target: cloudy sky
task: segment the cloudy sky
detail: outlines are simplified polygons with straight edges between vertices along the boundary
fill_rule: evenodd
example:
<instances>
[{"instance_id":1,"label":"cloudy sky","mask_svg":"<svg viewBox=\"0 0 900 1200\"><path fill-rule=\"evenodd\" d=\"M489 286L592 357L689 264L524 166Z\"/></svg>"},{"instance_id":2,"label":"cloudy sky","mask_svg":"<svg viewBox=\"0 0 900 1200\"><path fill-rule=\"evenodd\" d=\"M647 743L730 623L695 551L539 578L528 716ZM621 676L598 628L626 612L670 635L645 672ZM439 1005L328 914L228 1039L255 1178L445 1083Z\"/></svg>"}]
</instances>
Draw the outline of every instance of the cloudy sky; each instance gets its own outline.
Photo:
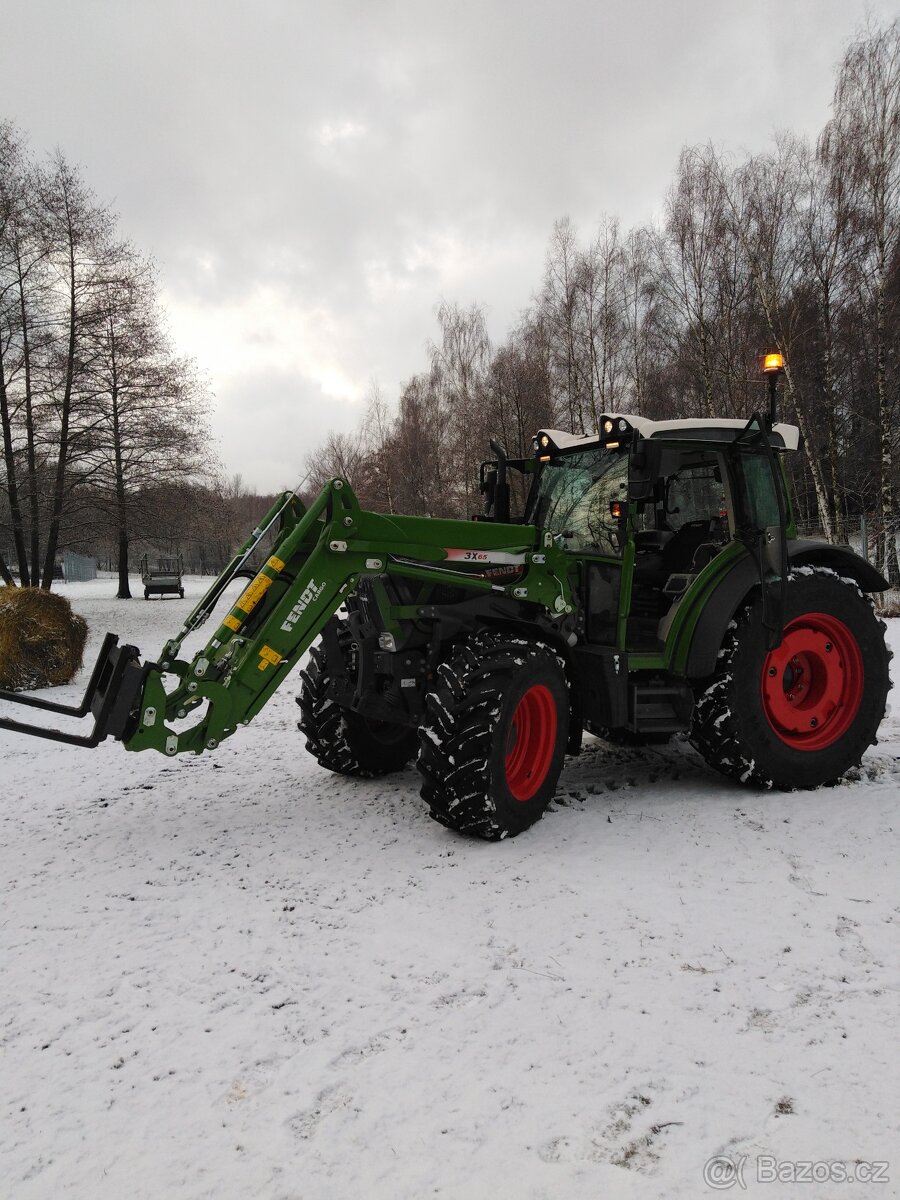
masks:
<instances>
[{"instance_id":1,"label":"cloudy sky","mask_svg":"<svg viewBox=\"0 0 900 1200\"><path fill-rule=\"evenodd\" d=\"M710 140L736 151L764 149L777 127L815 134L827 118L835 63L867 13L891 20L894 6L874 0L522 0L359 2L288 0L32 0L7 14L0 51L0 115L16 121L39 153L58 146L78 164L98 196L119 211L122 232L157 259L175 341L208 372L216 396L214 425L224 466L265 491L299 481L304 459L329 428L352 428L373 381L393 400L403 380L424 367L438 300L484 303L492 336L499 341L538 286L553 221L568 214L586 236L603 213L617 214L626 226L654 218L683 144Z\"/></svg>"}]
</instances>

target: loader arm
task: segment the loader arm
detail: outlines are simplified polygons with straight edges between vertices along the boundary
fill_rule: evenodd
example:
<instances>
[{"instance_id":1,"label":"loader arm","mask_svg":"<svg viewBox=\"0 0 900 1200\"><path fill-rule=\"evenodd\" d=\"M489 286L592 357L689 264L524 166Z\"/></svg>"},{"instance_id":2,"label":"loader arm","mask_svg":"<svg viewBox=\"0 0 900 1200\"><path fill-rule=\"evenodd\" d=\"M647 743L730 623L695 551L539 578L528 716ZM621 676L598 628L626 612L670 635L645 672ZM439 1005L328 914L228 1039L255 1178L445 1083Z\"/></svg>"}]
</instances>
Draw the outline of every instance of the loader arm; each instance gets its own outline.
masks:
<instances>
[{"instance_id":1,"label":"loader arm","mask_svg":"<svg viewBox=\"0 0 900 1200\"><path fill-rule=\"evenodd\" d=\"M566 557L550 537L534 527L379 514L362 510L350 486L341 478L330 481L307 510L294 492L282 495L160 654L159 663L140 663L135 647L119 646L109 634L81 706L68 710L38 699L0 694L0 698L48 710L81 715L90 709L96 719L93 733L84 738L0 718L0 727L90 746L112 734L130 750L154 749L167 755L211 749L255 717L363 576L392 575L508 595L537 605L556 617L573 609ZM224 590L277 520L280 528L270 557L222 620L205 647L188 660L180 656L184 639L206 621ZM498 561L520 563L523 573L506 586L469 570Z\"/></svg>"}]
</instances>

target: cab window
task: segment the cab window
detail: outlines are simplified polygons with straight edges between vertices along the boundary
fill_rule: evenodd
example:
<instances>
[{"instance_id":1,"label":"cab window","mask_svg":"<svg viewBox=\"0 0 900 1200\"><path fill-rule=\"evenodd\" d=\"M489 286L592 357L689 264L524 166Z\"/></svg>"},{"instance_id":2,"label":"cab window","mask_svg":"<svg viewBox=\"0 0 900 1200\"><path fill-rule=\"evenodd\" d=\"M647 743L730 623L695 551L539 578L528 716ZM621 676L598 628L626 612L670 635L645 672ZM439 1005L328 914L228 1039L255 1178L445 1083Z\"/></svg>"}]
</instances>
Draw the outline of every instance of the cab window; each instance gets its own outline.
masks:
<instances>
[{"instance_id":1,"label":"cab window","mask_svg":"<svg viewBox=\"0 0 900 1200\"><path fill-rule=\"evenodd\" d=\"M610 502L627 500L628 455L597 448L558 457L545 464L540 481L536 501L529 516L530 523L564 537L566 549L615 556L621 555L621 522L610 515Z\"/></svg>"},{"instance_id":2,"label":"cab window","mask_svg":"<svg viewBox=\"0 0 900 1200\"><path fill-rule=\"evenodd\" d=\"M763 455L745 453L740 456L739 463L745 514L753 528L762 529L778 525L780 521L779 506L775 478L769 458Z\"/></svg>"},{"instance_id":3,"label":"cab window","mask_svg":"<svg viewBox=\"0 0 900 1200\"><path fill-rule=\"evenodd\" d=\"M665 523L667 528L677 532L682 527L702 521L709 521L711 531L727 525L727 502L720 468L717 461L707 461L684 466L667 480L666 487Z\"/></svg>"}]
</instances>

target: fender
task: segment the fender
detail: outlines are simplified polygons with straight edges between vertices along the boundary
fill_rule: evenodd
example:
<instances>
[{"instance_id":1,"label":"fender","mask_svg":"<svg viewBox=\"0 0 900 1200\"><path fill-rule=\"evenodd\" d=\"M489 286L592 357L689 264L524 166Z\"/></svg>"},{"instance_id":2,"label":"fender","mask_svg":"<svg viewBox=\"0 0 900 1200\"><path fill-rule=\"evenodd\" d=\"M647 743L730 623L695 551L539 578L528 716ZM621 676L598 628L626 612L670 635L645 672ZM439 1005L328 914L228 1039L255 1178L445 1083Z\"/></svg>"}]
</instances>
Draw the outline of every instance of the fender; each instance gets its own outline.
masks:
<instances>
[{"instance_id":1,"label":"fender","mask_svg":"<svg viewBox=\"0 0 900 1200\"><path fill-rule=\"evenodd\" d=\"M864 592L879 592L889 588L889 583L876 568L846 545L826 543L808 540L788 540L787 550L790 563L795 566L810 565L827 567L839 574L853 578Z\"/></svg>"},{"instance_id":2,"label":"fender","mask_svg":"<svg viewBox=\"0 0 900 1200\"><path fill-rule=\"evenodd\" d=\"M758 567L750 556L740 558L708 597L692 635L685 667L685 675L691 679L701 679L712 674L728 625L751 591L759 582ZM820 566L829 568L839 574L852 578L864 592L883 591L889 587L888 581L869 563L846 546L806 540L789 540L786 545L790 566Z\"/></svg>"}]
</instances>

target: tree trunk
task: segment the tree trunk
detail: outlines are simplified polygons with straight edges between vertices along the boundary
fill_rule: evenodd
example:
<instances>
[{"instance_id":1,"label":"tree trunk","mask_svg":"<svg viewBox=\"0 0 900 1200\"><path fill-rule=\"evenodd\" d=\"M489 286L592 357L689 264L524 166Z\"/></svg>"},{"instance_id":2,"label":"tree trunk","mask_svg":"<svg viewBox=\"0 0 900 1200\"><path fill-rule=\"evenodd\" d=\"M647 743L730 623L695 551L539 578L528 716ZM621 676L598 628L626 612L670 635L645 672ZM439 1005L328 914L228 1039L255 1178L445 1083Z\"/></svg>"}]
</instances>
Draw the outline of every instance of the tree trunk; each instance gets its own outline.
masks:
<instances>
[{"instance_id":1,"label":"tree trunk","mask_svg":"<svg viewBox=\"0 0 900 1200\"><path fill-rule=\"evenodd\" d=\"M703 388L703 396L701 418L705 420L710 418L713 407L713 385L709 343L705 323L701 328L700 335L702 362ZM700 320L704 321L702 310Z\"/></svg>"},{"instance_id":2,"label":"tree trunk","mask_svg":"<svg viewBox=\"0 0 900 1200\"><path fill-rule=\"evenodd\" d=\"M29 586L30 581L23 529L21 510L18 494L17 473L13 444L12 425L2 351L0 347L0 424L2 431L4 460L7 478L7 492L11 517L14 546L18 561L20 582L23 587Z\"/></svg>"},{"instance_id":3,"label":"tree trunk","mask_svg":"<svg viewBox=\"0 0 900 1200\"><path fill-rule=\"evenodd\" d=\"M4 556L0 552L0 576L7 586L16 586L15 581L8 568Z\"/></svg>"},{"instance_id":4,"label":"tree trunk","mask_svg":"<svg viewBox=\"0 0 900 1200\"><path fill-rule=\"evenodd\" d=\"M69 230L69 310L66 376L60 414L60 439L52 497L52 505L42 577L40 586L47 591L52 587L56 552L58 547L59 533L65 498L65 484L69 452L69 433L75 364L76 332L76 275L74 233L70 223Z\"/></svg>"},{"instance_id":5,"label":"tree trunk","mask_svg":"<svg viewBox=\"0 0 900 1200\"><path fill-rule=\"evenodd\" d=\"M811 444L808 432L808 425L792 384L790 367L786 365L785 374L789 398L792 404L803 441L805 455L813 482L819 519L823 527L827 541L834 543L835 539L830 515L828 489L819 457L811 451Z\"/></svg>"},{"instance_id":6,"label":"tree trunk","mask_svg":"<svg viewBox=\"0 0 900 1200\"><path fill-rule=\"evenodd\" d=\"M878 290L876 306L876 325L877 383L880 453L880 485L879 502L882 534L879 540L878 565L892 587L900 587L900 563L898 559L896 540L896 520L894 512L892 471L891 410L887 394L885 352L885 290L882 282Z\"/></svg>"},{"instance_id":7,"label":"tree trunk","mask_svg":"<svg viewBox=\"0 0 900 1200\"><path fill-rule=\"evenodd\" d=\"M830 299L826 289L823 301L823 360L828 449L829 472L831 485L828 501L829 515L832 521L834 540L838 542L845 542L843 512L838 465L839 455L837 441L837 420L834 381L833 341Z\"/></svg>"},{"instance_id":8,"label":"tree trunk","mask_svg":"<svg viewBox=\"0 0 900 1200\"><path fill-rule=\"evenodd\" d=\"M121 524L118 531L118 584L117 599L132 599L129 578L129 539L127 527Z\"/></svg>"},{"instance_id":9,"label":"tree trunk","mask_svg":"<svg viewBox=\"0 0 900 1200\"><path fill-rule=\"evenodd\" d=\"M113 376L111 393L112 409L112 422L118 537L118 599L131 599L128 565L129 546L128 517L119 406L119 394L114 330L110 329L111 347L111 363Z\"/></svg>"},{"instance_id":10,"label":"tree trunk","mask_svg":"<svg viewBox=\"0 0 900 1200\"><path fill-rule=\"evenodd\" d=\"M39 490L37 471L35 425L34 421L30 341L28 315L24 285L24 276L21 258L17 251L16 261L18 277L22 339L23 364L24 368L27 482L30 520L30 550L33 575L36 581L40 557L40 523Z\"/></svg>"}]
</instances>

